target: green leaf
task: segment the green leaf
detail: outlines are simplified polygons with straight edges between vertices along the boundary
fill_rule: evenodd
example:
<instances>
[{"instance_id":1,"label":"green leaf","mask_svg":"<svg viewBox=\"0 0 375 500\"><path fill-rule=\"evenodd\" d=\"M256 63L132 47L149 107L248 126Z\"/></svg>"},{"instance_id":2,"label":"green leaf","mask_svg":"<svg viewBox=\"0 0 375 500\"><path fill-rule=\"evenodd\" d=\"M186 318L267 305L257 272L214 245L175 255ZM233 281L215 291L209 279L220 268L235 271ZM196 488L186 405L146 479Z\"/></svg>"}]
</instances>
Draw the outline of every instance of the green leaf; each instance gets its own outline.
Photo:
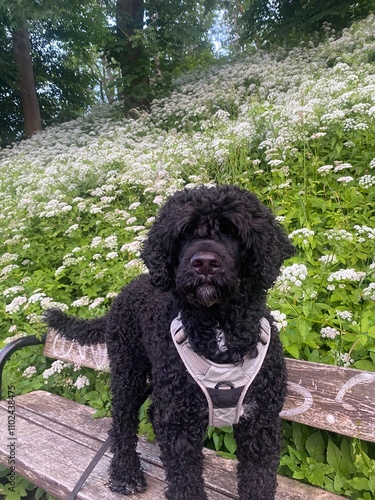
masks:
<instances>
[{"instance_id":1,"label":"green leaf","mask_svg":"<svg viewBox=\"0 0 375 500\"><path fill-rule=\"evenodd\" d=\"M297 321L297 327L298 331L304 341L306 338L311 329L311 322L303 318L298 318Z\"/></svg>"},{"instance_id":2,"label":"green leaf","mask_svg":"<svg viewBox=\"0 0 375 500\"><path fill-rule=\"evenodd\" d=\"M324 458L326 448L324 440L321 432L317 431L309 436L306 441L306 449L309 455L313 458L318 462L323 462L325 457Z\"/></svg>"},{"instance_id":3,"label":"green leaf","mask_svg":"<svg viewBox=\"0 0 375 500\"><path fill-rule=\"evenodd\" d=\"M336 471L334 475L334 483L333 481L335 491L339 493L342 493L344 488L346 487L347 481L346 479L340 472Z\"/></svg>"},{"instance_id":4,"label":"green leaf","mask_svg":"<svg viewBox=\"0 0 375 500\"><path fill-rule=\"evenodd\" d=\"M233 433L229 434L230 433L226 433L224 437L224 444L227 449L230 453L234 454L237 448L237 444Z\"/></svg>"},{"instance_id":5,"label":"green leaf","mask_svg":"<svg viewBox=\"0 0 375 500\"><path fill-rule=\"evenodd\" d=\"M342 455L340 449L334 444L332 440L329 439L327 449L327 463L332 466L335 470L341 471L342 469Z\"/></svg>"},{"instance_id":6,"label":"green leaf","mask_svg":"<svg viewBox=\"0 0 375 500\"><path fill-rule=\"evenodd\" d=\"M348 484L357 490L362 491L360 490L370 491L370 484L368 479L363 477L356 477L348 481Z\"/></svg>"},{"instance_id":7,"label":"green leaf","mask_svg":"<svg viewBox=\"0 0 375 500\"><path fill-rule=\"evenodd\" d=\"M219 451L221 447L222 441L223 439L221 434L215 433L214 433L212 437L214 444L216 450Z\"/></svg>"},{"instance_id":8,"label":"green leaf","mask_svg":"<svg viewBox=\"0 0 375 500\"><path fill-rule=\"evenodd\" d=\"M296 359L299 359L300 357L300 355L298 347L295 345L290 345L285 348L286 351Z\"/></svg>"},{"instance_id":9,"label":"green leaf","mask_svg":"<svg viewBox=\"0 0 375 500\"><path fill-rule=\"evenodd\" d=\"M368 360L358 360L360 361L356 361L354 364L355 367L361 370L371 371L375 371L375 365L372 361Z\"/></svg>"},{"instance_id":10,"label":"green leaf","mask_svg":"<svg viewBox=\"0 0 375 500\"><path fill-rule=\"evenodd\" d=\"M355 473L356 469L353 463L353 458L351 452L351 448L348 439L344 438L341 444L340 449L342 456L342 460L343 458L342 465L344 471L345 469L345 475L348 476Z\"/></svg>"}]
</instances>

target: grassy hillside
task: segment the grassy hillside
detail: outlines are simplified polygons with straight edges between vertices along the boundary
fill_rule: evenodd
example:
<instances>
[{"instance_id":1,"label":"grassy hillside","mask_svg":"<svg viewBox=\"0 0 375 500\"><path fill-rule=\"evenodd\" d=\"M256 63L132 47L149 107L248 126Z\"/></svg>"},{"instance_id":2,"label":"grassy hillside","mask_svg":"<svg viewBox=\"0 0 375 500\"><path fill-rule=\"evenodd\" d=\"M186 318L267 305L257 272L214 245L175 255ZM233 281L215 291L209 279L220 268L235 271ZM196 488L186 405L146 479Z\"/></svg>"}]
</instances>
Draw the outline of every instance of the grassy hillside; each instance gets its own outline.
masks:
<instances>
[{"instance_id":1,"label":"grassy hillside","mask_svg":"<svg viewBox=\"0 0 375 500\"><path fill-rule=\"evenodd\" d=\"M299 252L286 265L268 300L278 322L287 356L375 371L375 48L374 15L346 30L340 39L330 39L323 45L297 48L290 52L258 52L231 64L215 67L204 73L187 75L177 81L175 91L167 98L153 102L151 113L124 120L117 105L95 109L89 116L48 129L0 153L1 202L0 229L0 340L6 343L17 335L41 333L40 316L44 308L56 305L84 318L102 314L123 285L143 269L138 257L140 245L161 202L176 189L203 183L234 183L255 192L276 213ZM285 427L286 449L281 470L334 491L369 500L375 496L375 460L359 460L365 452L375 459L374 448L306 430L296 424ZM105 374L98 379L67 366L48 365L33 349L9 362L8 379L15 380L19 392L44 386L90 404L103 413L109 408ZM338 471L337 463L331 463L333 445L350 464ZM233 452L231 440L215 433L214 445ZM311 455L311 441L325 447L321 461Z\"/></svg>"}]
</instances>

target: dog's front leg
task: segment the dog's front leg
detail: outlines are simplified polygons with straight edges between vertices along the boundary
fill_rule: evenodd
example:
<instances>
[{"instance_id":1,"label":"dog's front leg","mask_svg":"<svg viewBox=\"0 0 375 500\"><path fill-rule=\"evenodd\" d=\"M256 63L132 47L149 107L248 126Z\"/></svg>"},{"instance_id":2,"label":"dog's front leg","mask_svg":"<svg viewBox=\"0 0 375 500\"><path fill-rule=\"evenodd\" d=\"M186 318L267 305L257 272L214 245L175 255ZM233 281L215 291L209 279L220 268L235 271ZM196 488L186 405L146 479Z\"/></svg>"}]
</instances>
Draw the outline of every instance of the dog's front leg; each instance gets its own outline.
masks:
<instances>
[{"instance_id":1,"label":"dog's front leg","mask_svg":"<svg viewBox=\"0 0 375 500\"><path fill-rule=\"evenodd\" d=\"M190 400L186 394L179 394L177 401L171 401L171 392L164 391L165 395L155 394L153 413L153 423L161 451L161 458L166 472L167 488L165 496L169 500L207 500L204 488L204 483L202 475L203 465L203 443L204 435L207 424L207 404ZM178 395L174 394L174 398Z\"/></svg>"},{"instance_id":2,"label":"dog's front leg","mask_svg":"<svg viewBox=\"0 0 375 500\"><path fill-rule=\"evenodd\" d=\"M251 418L241 420L239 424L235 427L235 435L237 443L238 473L238 488L240 500L274 500L276 492L276 473L279 462L280 450L280 438L281 426L279 416L272 417L269 415L258 415L257 419Z\"/></svg>"}]
</instances>

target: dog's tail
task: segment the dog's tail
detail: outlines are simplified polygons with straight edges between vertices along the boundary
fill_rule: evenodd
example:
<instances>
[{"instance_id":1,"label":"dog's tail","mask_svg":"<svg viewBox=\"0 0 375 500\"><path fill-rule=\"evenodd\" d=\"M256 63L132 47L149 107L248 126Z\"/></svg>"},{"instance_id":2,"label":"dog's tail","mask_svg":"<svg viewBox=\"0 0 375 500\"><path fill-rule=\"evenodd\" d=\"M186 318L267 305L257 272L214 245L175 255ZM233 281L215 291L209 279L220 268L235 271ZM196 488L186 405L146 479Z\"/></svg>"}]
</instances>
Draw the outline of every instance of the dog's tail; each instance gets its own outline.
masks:
<instances>
[{"instance_id":1,"label":"dog's tail","mask_svg":"<svg viewBox=\"0 0 375 500\"><path fill-rule=\"evenodd\" d=\"M79 319L68 315L59 309L53 308L45 311L43 315L43 321L51 328L55 329L62 336L70 340L75 340L83 345L91 345L105 342L105 332L107 319L107 315L100 318L85 320Z\"/></svg>"}]
</instances>

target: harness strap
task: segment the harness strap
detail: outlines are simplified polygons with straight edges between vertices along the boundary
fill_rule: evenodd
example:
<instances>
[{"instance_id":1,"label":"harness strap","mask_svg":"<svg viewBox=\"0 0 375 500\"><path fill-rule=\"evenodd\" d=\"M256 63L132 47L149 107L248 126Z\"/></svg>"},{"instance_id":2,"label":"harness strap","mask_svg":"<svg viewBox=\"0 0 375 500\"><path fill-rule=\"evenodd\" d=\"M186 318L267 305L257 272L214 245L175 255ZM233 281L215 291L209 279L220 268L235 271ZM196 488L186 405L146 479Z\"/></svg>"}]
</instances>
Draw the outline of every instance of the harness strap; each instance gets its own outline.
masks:
<instances>
[{"instance_id":1,"label":"harness strap","mask_svg":"<svg viewBox=\"0 0 375 500\"><path fill-rule=\"evenodd\" d=\"M246 356L241 365L233 364L219 364L207 359L193 351L186 334L179 314L171 323L171 335L176 348L188 372L204 393L207 400L209 412L209 425L220 427L237 423L244 412L243 401L250 386L261 368L267 352L271 337L271 328L267 318L262 318L260 322L260 340L257 345L258 355L254 358Z\"/></svg>"}]
</instances>

